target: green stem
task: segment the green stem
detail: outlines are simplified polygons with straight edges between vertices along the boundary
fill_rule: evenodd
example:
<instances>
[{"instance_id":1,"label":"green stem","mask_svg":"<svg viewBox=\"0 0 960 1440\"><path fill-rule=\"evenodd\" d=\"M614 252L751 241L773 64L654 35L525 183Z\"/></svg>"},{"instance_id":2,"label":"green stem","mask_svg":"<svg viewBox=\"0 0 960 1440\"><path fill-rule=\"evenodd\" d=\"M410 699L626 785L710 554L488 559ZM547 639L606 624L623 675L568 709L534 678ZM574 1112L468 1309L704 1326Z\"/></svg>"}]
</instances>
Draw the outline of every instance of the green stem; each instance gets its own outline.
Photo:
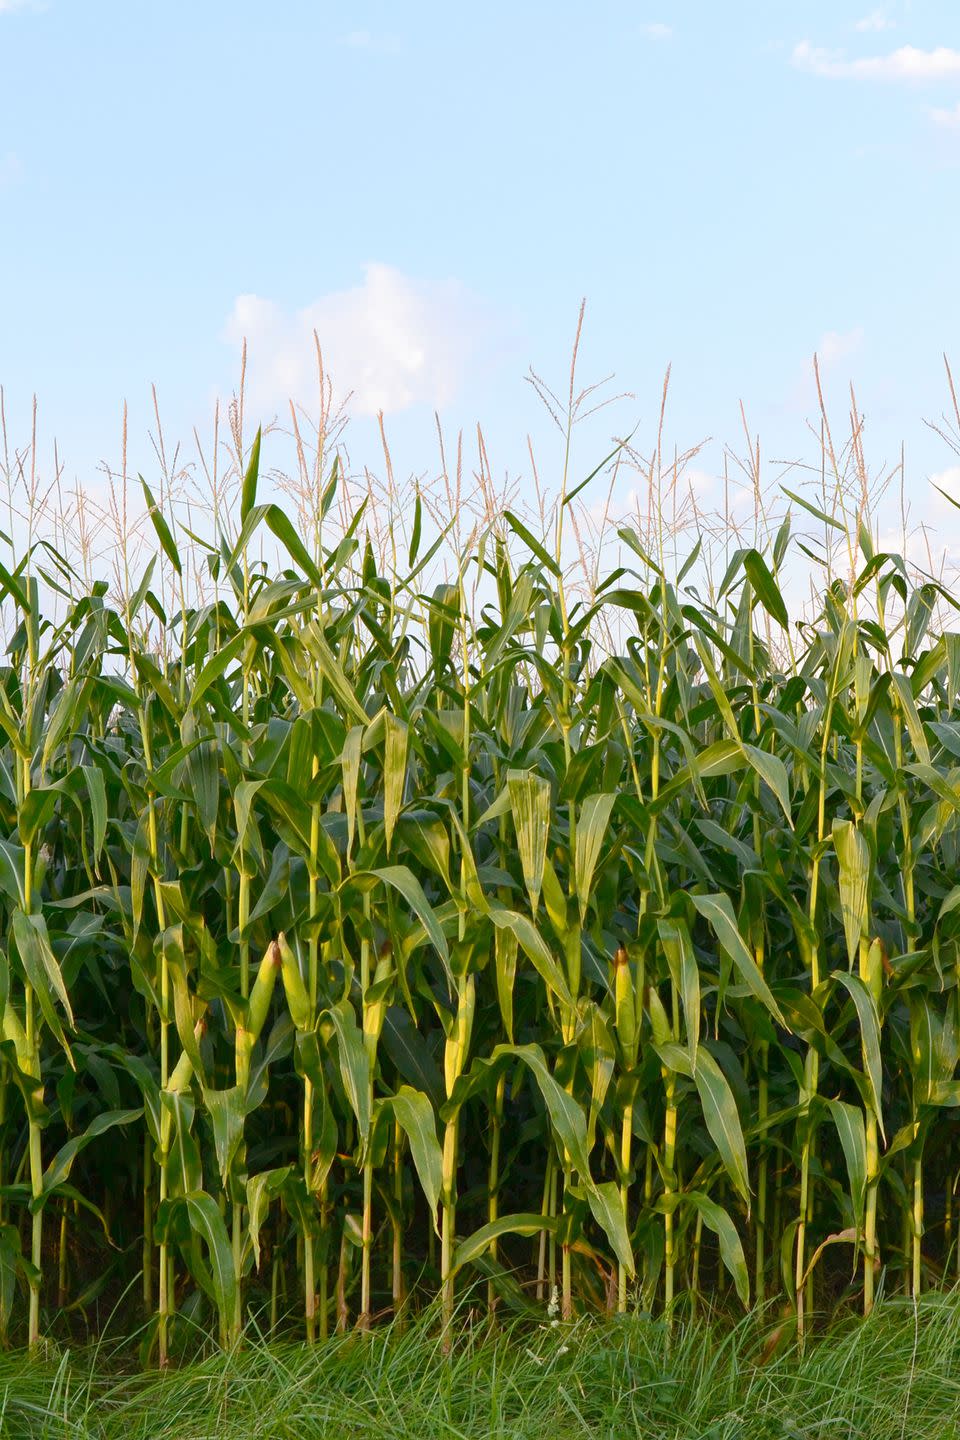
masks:
<instances>
[{"instance_id":1,"label":"green stem","mask_svg":"<svg viewBox=\"0 0 960 1440\"><path fill-rule=\"evenodd\" d=\"M148 1130L144 1137L143 1164L143 1243L142 1247L143 1271L142 1277L144 1310L148 1315L153 1307L153 1168L153 1153L151 1137Z\"/></svg>"},{"instance_id":2,"label":"green stem","mask_svg":"<svg viewBox=\"0 0 960 1440\"><path fill-rule=\"evenodd\" d=\"M43 1265L42 1245L43 1227L43 1210L39 1206L32 1215L31 1232L31 1261L33 1268L29 1285L28 1346L35 1350L40 1338L40 1290ZM40 1126L31 1113L28 1123L28 1136L31 1197L36 1203L42 1196L43 1165ZM29 1048L30 1072L40 1082L40 1068L37 1047L37 1031L33 988L28 985L25 989L26 1005L25 1027Z\"/></svg>"},{"instance_id":3,"label":"green stem","mask_svg":"<svg viewBox=\"0 0 960 1440\"><path fill-rule=\"evenodd\" d=\"M759 1142L762 1147L757 1176L756 1217L755 1295L757 1304L762 1304L765 1297L765 1246L767 1227L768 1157L764 1124L768 1116L769 1099L768 1092L768 1042L760 1042L758 1061L758 1117L761 1127Z\"/></svg>"},{"instance_id":4,"label":"green stem","mask_svg":"<svg viewBox=\"0 0 960 1440\"><path fill-rule=\"evenodd\" d=\"M495 1095L491 1124L491 1147L488 1178L488 1223L497 1221L499 1210L499 1168L506 1076L502 1072L498 1079ZM496 1290L491 1280L487 1288L487 1299L488 1311L491 1319L495 1316L497 1301ZM489 1252L492 1263L497 1263L498 1246L495 1238L490 1245Z\"/></svg>"},{"instance_id":5,"label":"green stem","mask_svg":"<svg viewBox=\"0 0 960 1440\"><path fill-rule=\"evenodd\" d=\"M442 1156L441 1281L442 1334L444 1350L449 1352L452 1342L452 1324L455 1300L455 1284L452 1268L453 1249L455 1236L455 1184L457 1159L458 1121L456 1115L446 1123Z\"/></svg>"},{"instance_id":6,"label":"green stem","mask_svg":"<svg viewBox=\"0 0 960 1440\"><path fill-rule=\"evenodd\" d=\"M547 1299L545 1292L547 1269L547 1256L548 1226L539 1231L537 1249L538 1255L536 1297L540 1303ZM553 1167L554 1163L552 1153L548 1153L544 1177L541 1211L541 1215L546 1219L550 1213L550 1199Z\"/></svg>"},{"instance_id":7,"label":"green stem","mask_svg":"<svg viewBox=\"0 0 960 1440\"><path fill-rule=\"evenodd\" d=\"M403 1130L395 1121L393 1140L394 1215L392 1225L393 1234L392 1263L392 1294L394 1322L399 1331L403 1329L404 1321L403 1244Z\"/></svg>"},{"instance_id":8,"label":"green stem","mask_svg":"<svg viewBox=\"0 0 960 1440\"><path fill-rule=\"evenodd\" d=\"M629 1177L632 1161L632 1139L634 1103L632 1094L625 1106L621 1128L620 1162L621 1182L621 1202L626 1230L630 1234L629 1193ZM618 1313L627 1313L627 1288L628 1276L626 1270L621 1264L618 1268Z\"/></svg>"},{"instance_id":9,"label":"green stem","mask_svg":"<svg viewBox=\"0 0 960 1440\"><path fill-rule=\"evenodd\" d=\"M664 1168L667 1178L665 1182L665 1198L670 1201L674 1194L673 1174L675 1165L677 1124L677 1109L675 1101L675 1075L666 1069L664 1075L666 1086L666 1107L664 1137ZM665 1310L668 1326L672 1326L675 1277L675 1241L674 1212L671 1206L664 1211L664 1240Z\"/></svg>"}]
</instances>

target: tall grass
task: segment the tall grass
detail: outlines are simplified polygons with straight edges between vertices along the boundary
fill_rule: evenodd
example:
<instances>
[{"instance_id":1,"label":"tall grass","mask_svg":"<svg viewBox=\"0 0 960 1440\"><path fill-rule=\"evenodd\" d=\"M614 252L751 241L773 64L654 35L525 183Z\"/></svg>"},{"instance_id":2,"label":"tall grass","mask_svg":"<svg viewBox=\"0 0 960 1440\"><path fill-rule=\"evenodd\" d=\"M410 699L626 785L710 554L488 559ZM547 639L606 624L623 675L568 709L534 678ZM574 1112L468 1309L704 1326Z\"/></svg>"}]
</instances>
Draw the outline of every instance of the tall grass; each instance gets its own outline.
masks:
<instances>
[{"instance_id":1,"label":"tall grass","mask_svg":"<svg viewBox=\"0 0 960 1440\"><path fill-rule=\"evenodd\" d=\"M587 510L570 440L593 397L575 387L560 401L536 381L563 434L560 492L538 525L495 489L483 457L474 500L465 496L462 460L388 510L346 478L332 401L308 444L297 411L293 519L265 479L270 435L245 439L242 400L231 407L226 472L219 437L206 470L213 504L196 519L158 425L156 482L132 481L125 458L107 489L115 585L97 579L83 500L58 545L34 526L49 500L35 474L36 442L10 462L11 561L0 568L9 662L0 673L0 1328L35 1346L44 1330L96 1332L116 1304L150 1319L145 1348L162 1362L204 1330L231 1347L254 1315L267 1332L296 1322L311 1342L389 1315L398 1330L436 1295L447 1346L461 1283L485 1276L485 1321L550 1304L565 1323L582 1310L677 1312L781 1298L802 1338L814 1312L942 1286L956 1271L960 736L960 637L950 588L876 545L859 418L838 455L824 411L821 490L789 489L776 523L760 508L737 545L710 529L662 435L646 459L623 440L589 478L596 488L643 469L642 513L610 534L610 501ZM792 618L797 546L823 577L814 602ZM155 554L130 543L135 484ZM748 481L761 499L761 462L751 442Z\"/></svg>"},{"instance_id":2,"label":"tall grass","mask_svg":"<svg viewBox=\"0 0 960 1440\"><path fill-rule=\"evenodd\" d=\"M29 1362L21 1355L0 1357L0 1423L10 1440L115 1440L272 1440L353 1434L364 1440L533 1440L634 1435L647 1440L802 1440L870 1436L874 1440L944 1440L955 1435L960 1402L956 1377L960 1331L955 1297L914 1310L910 1302L893 1302L866 1324L845 1325L801 1356L792 1347L775 1346L766 1320L753 1316L722 1329L703 1320L678 1322L669 1338L662 1321L631 1316L602 1328L582 1318L565 1330L505 1323L493 1337L483 1327L465 1330L453 1356L443 1357L439 1336L425 1319L400 1334L387 1325L366 1336L335 1337L323 1347L252 1341L236 1352L205 1357L164 1373L118 1373L84 1349Z\"/></svg>"}]
</instances>

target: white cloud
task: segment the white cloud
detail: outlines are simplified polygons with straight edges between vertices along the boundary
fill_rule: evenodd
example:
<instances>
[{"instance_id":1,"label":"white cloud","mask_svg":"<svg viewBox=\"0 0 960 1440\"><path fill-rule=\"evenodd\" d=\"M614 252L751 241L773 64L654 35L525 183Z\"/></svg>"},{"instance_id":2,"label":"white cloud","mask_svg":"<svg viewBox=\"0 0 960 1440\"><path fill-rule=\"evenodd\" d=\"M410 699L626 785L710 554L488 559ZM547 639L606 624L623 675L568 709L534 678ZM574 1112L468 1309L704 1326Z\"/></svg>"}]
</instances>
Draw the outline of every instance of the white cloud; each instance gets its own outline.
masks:
<instances>
[{"instance_id":1,"label":"white cloud","mask_svg":"<svg viewBox=\"0 0 960 1440\"><path fill-rule=\"evenodd\" d=\"M861 347L863 339L863 327L857 327L847 332L827 331L821 338L817 348L818 361L822 370L827 371L833 368L840 362L857 353Z\"/></svg>"},{"instance_id":2,"label":"white cloud","mask_svg":"<svg viewBox=\"0 0 960 1440\"><path fill-rule=\"evenodd\" d=\"M358 29L346 33L341 38L340 43L348 48L395 53L400 49L399 39L394 35L381 32L375 32L365 29Z\"/></svg>"},{"instance_id":3,"label":"white cloud","mask_svg":"<svg viewBox=\"0 0 960 1440\"><path fill-rule=\"evenodd\" d=\"M843 366L861 351L864 339L864 329L858 326L845 331L829 330L821 334L813 348L825 389L829 382L836 381L845 387L852 374L852 364L844 371ZM782 406L785 412L791 415L806 415L817 402L811 352L807 351L805 357L797 362L795 369L788 379L788 386L783 393Z\"/></svg>"},{"instance_id":4,"label":"white cloud","mask_svg":"<svg viewBox=\"0 0 960 1440\"><path fill-rule=\"evenodd\" d=\"M671 26L661 22L655 22L646 24L642 27L644 33L649 37L655 39L667 39L672 36L673 30Z\"/></svg>"},{"instance_id":5,"label":"white cloud","mask_svg":"<svg viewBox=\"0 0 960 1440\"><path fill-rule=\"evenodd\" d=\"M718 505L722 508L724 502L722 496L718 497L719 479L705 469L686 465L678 474L675 493L672 488L672 475L664 475L662 491L664 511L669 513L671 519L676 516L681 525L691 523L694 518L694 507L701 512L712 513ZM642 519L646 515L650 502L650 492L645 484L639 487L631 485L612 494L597 480L598 492L593 500L586 505L586 511L595 527L604 524L609 527Z\"/></svg>"},{"instance_id":6,"label":"white cloud","mask_svg":"<svg viewBox=\"0 0 960 1440\"><path fill-rule=\"evenodd\" d=\"M699 496L704 495L714 488L716 481L716 477L707 471L700 468L687 466L683 472L683 480L686 486Z\"/></svg>"},{"instance_id":7,"label":"white cloud","mask_svg":"<svg viewBox=\"0 0 960 1440\"><path fill-rule=\"evenodd\" d=\"M945 496L950 496L960 504L960 465L954 465L931 475L930 480L932 485L936 486L939 492L945 492ZM937 494L935 500L936 508L946 513L952 512L955 518L960 514L941 494Z\"/></svg>"},{"instance_id":8,"label":"white cloud","mask_svg":"<svg viewBox=\"0 0 960 1440\"><path fill-rule=\"evenodd\" d=\"M960 130L960 101L956 106L949 108L930 108L929 113L930 117L934 124L940 128Z\"/></svg>"},{"instance_id":9,"label":"white cloud","mask_svg":"<svg viewBox=\"0 0 960 1440\"><path fill-rule=\"evenodd\" d=\"M876 9L856 22L853 28L859 32L879 32L895 28L896 22L889 18L882 9Z\"/></svg>"},{"instance_id":10,"label":"white cloud","mask_svg":"<svg viewBox=\"0 0 960 1440\"><path fill-rule=\"evenodd\" d=\"M824 78L843 78L919 82L960 78L960 51L941 46L931 50L924 50L908 45L882 56L849 59L841 52L814 47L804 40L794 47L792 58L796 67Z\"/></svg>"},{"instance_id":11,"label":"white cloud","mask_svg":"<svg viewBox=\"0 0 960 1440\"><path fill-rule=\"evenodd\" d=\"M931 475L929 485L922 488L908 512L906 543L904 544L903 526L890 525L879 535L880 549L903 554L908 561L925 571L951 578L960 568L960 476L960 465L953 465ZM958 504L953 504L947 497L952 497Z\"/></svg>"},{"instance_id":12,"label":"white cloud","mask_svg":"<svg viewBox=\"0 0 960 1440\"><path fill-rule=\"evenodd\" d=\"M328 294L293 312L254 294L238 296L226 326L226 338L237 345L247 339L251 392L262 405L280 408L290 399L308 403L316 393L316 359L312 332L317 331L326 369L340 396L352 395L348 411L357 416L399 412L419 403L441 408L453 401L478 346L490 329L490 318L478 302L458 282L420 282L383 263L367 264L363 285Z\"/></svg>"},{"instance_id":13,"label":"white cloud","mask_svg":"<svg viewBox=\"0 0 960 1440\"><path fill-rule=\"evenodd\" d=\"M0 154L0 189L13 184L20 179L22 172L22 165L19 155L13 150Z\"/></svg>"},{"instance_id":14,"label":"white cloud","mask_svg":"<svg viewBox=\"0 0 960 1440\"><path fill-rule=\"evenodd\" d=\"M878 552L902 555L907 564L951 586L960 567L960 538L955 529L946 529L924 522L909 530L905 537L902 527L886 527L877 537Z\"/></svg>"}]
</instances>

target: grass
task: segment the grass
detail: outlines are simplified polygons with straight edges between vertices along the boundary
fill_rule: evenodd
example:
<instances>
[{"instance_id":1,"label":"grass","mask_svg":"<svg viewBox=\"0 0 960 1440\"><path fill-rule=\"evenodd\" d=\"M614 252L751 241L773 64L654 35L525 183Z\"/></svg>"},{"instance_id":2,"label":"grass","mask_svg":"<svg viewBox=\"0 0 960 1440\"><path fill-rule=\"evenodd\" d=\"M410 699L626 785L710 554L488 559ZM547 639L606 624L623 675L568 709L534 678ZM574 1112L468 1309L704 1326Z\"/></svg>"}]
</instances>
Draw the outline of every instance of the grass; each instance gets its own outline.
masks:
<instances>
[{"instance_id":1,"label":"grass","mask_svg":"<svg viewBox=\"0 0 960 1440\"><path fill-rule=\"evenodd\" d=\"M960 1435L960 1296L956 1292L912 1301L888 1300L866 1321L835 1325L801 1354L777 1341L776 1316L754 1314L732 1329L697 1320L677 1324L671 1339L661 1321L631 1314L605 1324L584 1320L567 1327L518 1325L491 1336L483 1324L464 1329L452 1355L444 1358L434 1316L400 1335L389 1329L338 1337L322 1348L256 1342L158 1375L122 1373L106 1349L66 1351L40 1362L13 1352L0 1357L0 1433L12 1440L246 1440L442 1440L543 1440L614 1440L627 1435L653 1440L942 1440Z\"/></svg>"}]
</instances>

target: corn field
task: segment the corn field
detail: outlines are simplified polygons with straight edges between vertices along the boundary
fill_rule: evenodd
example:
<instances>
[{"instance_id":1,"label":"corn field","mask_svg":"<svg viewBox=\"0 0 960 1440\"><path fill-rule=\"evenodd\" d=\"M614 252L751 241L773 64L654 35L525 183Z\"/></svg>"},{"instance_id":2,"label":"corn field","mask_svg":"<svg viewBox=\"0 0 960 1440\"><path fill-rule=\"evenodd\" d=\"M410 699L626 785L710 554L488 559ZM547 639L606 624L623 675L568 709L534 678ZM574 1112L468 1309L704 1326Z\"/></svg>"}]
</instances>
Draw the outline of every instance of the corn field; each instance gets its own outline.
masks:
<instances>
[{"instance_id":1,"label":"corn field","mask_svg":"<svg viewBox=\"0 0 960 1440\"><path fill-rule=\"evenodd\" d=\"M841 521L801 495L770 542L736 550L708 603L696 588L697 550L676 568L622 527L623 561L583 600L565 582L562 499L554 534L536 534L510 509L478 533L441 582L425 583L439 550L417 502L403 552L385 565L365 536L363 512L325 532L339 483L332 465L313 530L259 499L260 436L245 454L238 523L204 541L142 487L157 554L119 598L39 541L0 574L10 634L0 692L0 1329L31 1346L58 1323L96 1326L116 1304L148 1327L152 1355L164 1364L187 1326L232 1346L249 1323L300 1330L308 1341L436 1306L443 1327L470 1286L475 1309L603 1313L775 1302L803 1329L838 1304L870 1311L885 1289L913 1294L951 1282L956 1268L960 1023L960 637L949 592L854 532L849 578L826 583L812 614L791 623L784 579L798 518L829 538ZM187 580L186 546L216 580L215 598L195 604Z\"/></svg>"}]
</instances>

